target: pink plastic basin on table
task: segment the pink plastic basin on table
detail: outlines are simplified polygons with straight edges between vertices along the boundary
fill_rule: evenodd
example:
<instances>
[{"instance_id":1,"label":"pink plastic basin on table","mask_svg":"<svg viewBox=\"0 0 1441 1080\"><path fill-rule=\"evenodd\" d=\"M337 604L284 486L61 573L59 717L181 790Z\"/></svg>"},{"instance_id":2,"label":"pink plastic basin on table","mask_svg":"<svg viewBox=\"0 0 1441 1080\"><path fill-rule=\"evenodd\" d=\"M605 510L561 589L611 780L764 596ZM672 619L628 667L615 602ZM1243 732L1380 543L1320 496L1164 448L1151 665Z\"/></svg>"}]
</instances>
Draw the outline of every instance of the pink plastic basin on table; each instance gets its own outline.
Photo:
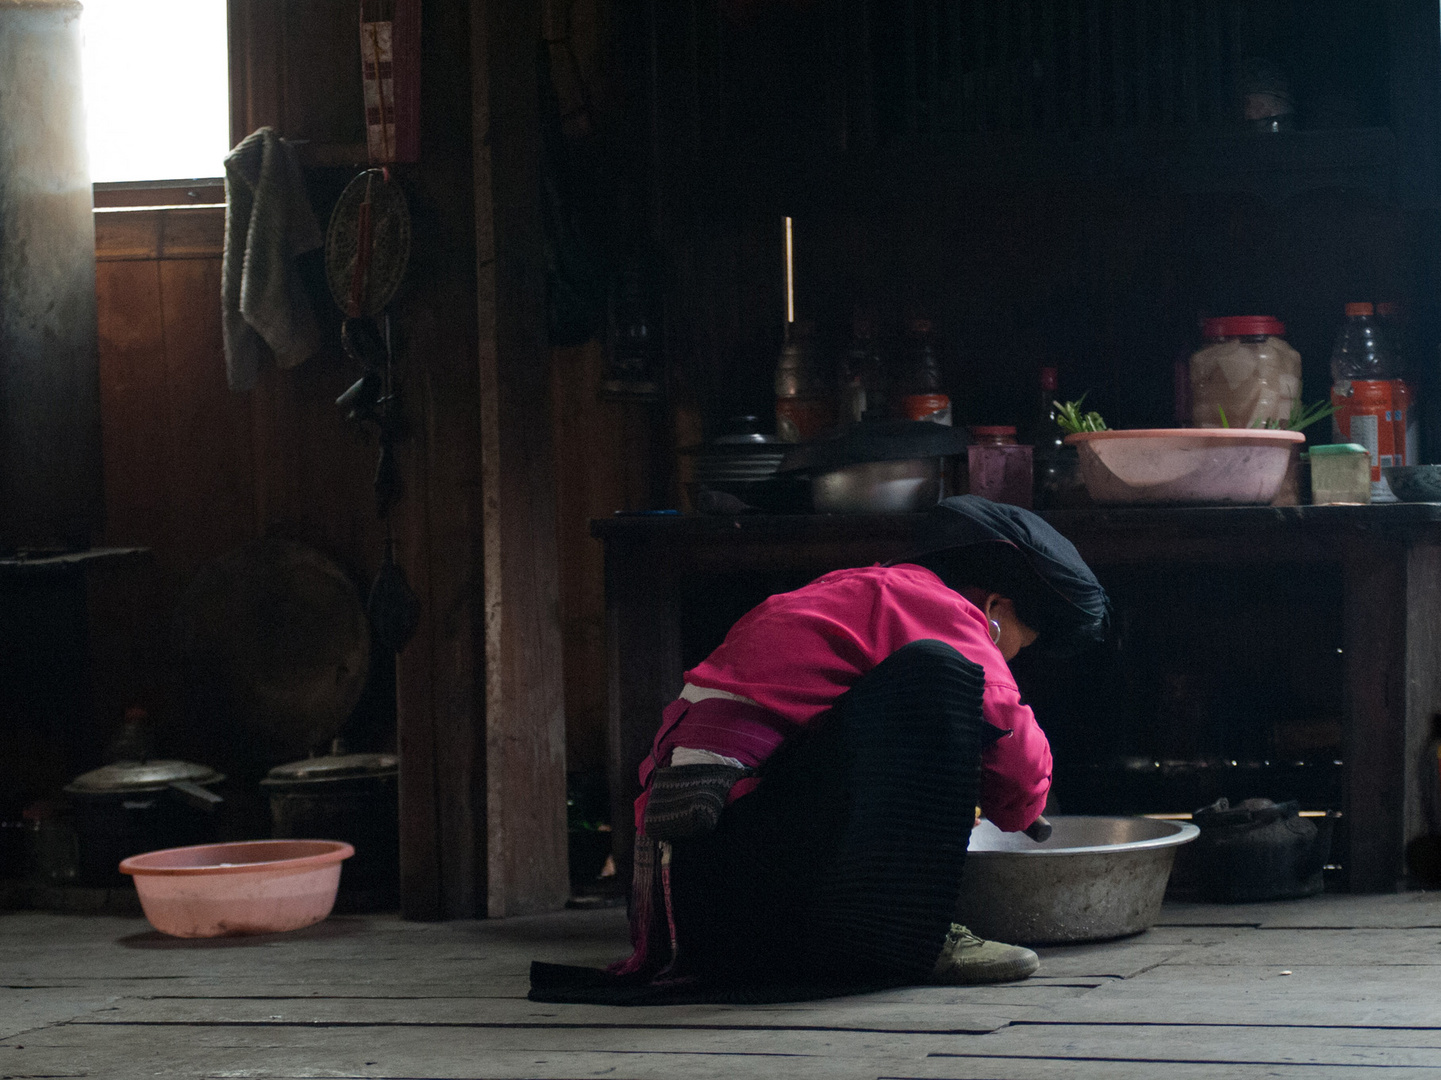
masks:
<instances>
[{"instance_id":1,"label":"pink plastic basin on table","mask_svg":"<svg viewBox=\"0 0 1441 1080\"><path fill-rule=\"evenodd\" d=\"M133 876L146 918L156 929L173 936L193 938L281 932L298 929L325 920L334 906L343 860L355 854L349 843L325 840L266 840L182 847L139 854L121 861L119 871Z\"/></svg>"},{"instance_id":2,"label":"pink plastic basin on table","mask_svg":"<svg viewBox=\"0 0 1441 1080\"><path fill-rule=\"evenodd\" d=\"M1195 429L1141 429L1078 433L1066 436L1065 442L1077 447L1079 472L1090 498L1101 505L1241 505L1268 504L1278 495L1296 446L1305 442L1304 433L1286 430L1199 428Z\"/></svg>"}]
</instances>

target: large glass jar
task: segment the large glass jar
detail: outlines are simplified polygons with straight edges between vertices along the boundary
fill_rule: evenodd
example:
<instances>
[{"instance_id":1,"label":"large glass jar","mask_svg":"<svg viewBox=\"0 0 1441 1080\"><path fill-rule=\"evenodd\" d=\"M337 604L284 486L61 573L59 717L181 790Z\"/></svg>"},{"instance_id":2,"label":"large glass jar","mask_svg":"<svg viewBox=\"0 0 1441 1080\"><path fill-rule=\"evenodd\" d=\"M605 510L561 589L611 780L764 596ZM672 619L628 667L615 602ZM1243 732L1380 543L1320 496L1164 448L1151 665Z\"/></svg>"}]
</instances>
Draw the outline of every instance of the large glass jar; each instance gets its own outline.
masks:
<instances>
[{"instance_id":1,"label":"large glass jar","mask_svg":"<svg viewBox=\"0 0 1441 1080\"><path fill-rule=\"evenodd\" d=\"M1190 357L1190 379L1192 390L1192 424L1197 427L1222 427L1245 428L1285 424L1301 391L1301 355L1283 339L1284 325L1270 316L1234 316L1204 320L1205 345Z\"/></svg>"}]
</instances>

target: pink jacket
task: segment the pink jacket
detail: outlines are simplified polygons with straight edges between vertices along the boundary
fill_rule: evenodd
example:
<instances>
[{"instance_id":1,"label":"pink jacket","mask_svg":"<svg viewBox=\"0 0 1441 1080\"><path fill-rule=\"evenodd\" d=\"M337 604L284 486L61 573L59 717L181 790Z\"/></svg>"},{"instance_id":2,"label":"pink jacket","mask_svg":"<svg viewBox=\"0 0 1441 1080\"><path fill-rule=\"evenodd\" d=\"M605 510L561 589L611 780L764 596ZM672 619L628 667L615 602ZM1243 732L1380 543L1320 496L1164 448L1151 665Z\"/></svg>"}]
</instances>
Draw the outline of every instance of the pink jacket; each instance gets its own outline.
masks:
<instances>
[{"instance_id":1,"label":"pink jacket","mask_svg":"<svg viewBox=\"0 0 1441 1080\"><path fill-rule=\"evenodd\" d=\"M1048 742L1029 707L1023 704L1007 663L989 637L983 613L928 570L914 565L837 570L794 592L772 596L741 618L710 657L684 675L687 683L747 697L761 708L719 698L693 703L679 700L666 709L651 755L641 766L641 783L646 786L655 765L667 763L675 746L713 751L758 766L784 739L823 713L862 676L902 646L920 639L941 640L984 669L983 719L1010 734L995 741L982 755L981 806L987 817L1003 830L1021 831L1041 814L1051 782L1052 761ZM743 781L731 792L734 799L753 789L755 781ZM645 795L637 803L637 825L643 816Z\"/></svg>"}]
</instances>

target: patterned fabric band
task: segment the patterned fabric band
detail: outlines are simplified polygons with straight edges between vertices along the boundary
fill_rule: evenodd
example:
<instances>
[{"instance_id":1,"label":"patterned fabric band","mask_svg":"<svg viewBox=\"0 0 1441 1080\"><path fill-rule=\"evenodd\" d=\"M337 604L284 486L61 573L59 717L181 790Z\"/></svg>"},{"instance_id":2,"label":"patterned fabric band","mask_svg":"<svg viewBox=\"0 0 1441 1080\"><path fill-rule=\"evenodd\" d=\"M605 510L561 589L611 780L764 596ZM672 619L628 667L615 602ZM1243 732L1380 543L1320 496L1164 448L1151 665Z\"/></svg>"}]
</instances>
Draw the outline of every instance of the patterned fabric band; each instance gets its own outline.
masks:
<instances>
[{"instance_id":1,"label":"patterned fabric band","mask_svg":"<svg viewBox=\"0 0 1441 1080\"><path fill-rule=\"evenodd\" d=\"M715 764L697 764L657 768L653 774L645 814L644 831L651 839L666 841L711 833L717 825L731 789L738 780L755 775L755 770Z\"/></svg>"}]
</instances>

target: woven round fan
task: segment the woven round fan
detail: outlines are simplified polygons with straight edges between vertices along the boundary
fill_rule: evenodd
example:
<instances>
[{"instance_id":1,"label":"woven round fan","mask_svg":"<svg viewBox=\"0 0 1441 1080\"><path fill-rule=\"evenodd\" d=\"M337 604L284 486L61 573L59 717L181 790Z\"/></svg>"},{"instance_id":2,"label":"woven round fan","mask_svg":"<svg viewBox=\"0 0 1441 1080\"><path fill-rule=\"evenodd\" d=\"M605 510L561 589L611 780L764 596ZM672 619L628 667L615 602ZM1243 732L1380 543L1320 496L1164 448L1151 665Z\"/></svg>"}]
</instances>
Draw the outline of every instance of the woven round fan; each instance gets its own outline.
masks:
<instances>
[{"instance_id":1,"label":"woven round fan","mask_svg":"<svg viewBox=\"0 0 1441 1080\"><path fill-rule=\"evenodd\" d=\"M325 255L327 278L333 298L349 318L377 317L391 301L403 278L411 245L411 221L405 196L399 183L383 169L369 169L355 177L343 191L333 211L327 232Z\"/></svg>"}]
</instances>

